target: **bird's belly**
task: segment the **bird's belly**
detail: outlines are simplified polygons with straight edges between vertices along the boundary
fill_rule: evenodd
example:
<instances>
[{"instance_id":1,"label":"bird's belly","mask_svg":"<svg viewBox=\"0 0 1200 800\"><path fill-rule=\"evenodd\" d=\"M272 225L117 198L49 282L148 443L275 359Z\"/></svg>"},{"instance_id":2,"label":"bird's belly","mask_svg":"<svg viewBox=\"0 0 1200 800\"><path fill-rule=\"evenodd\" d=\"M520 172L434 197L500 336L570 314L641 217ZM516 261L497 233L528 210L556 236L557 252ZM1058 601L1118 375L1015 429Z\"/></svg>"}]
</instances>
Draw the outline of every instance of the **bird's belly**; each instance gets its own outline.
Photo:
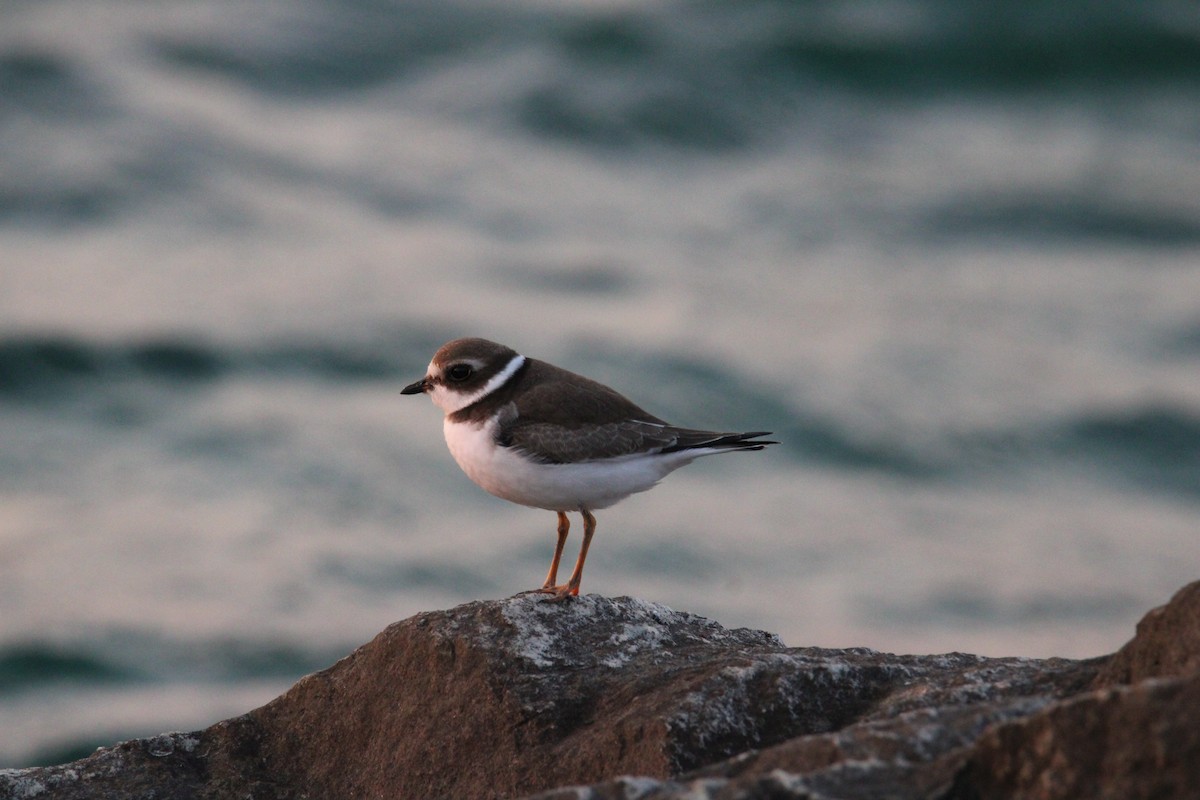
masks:
<instances>
[{"instance_id":1,"label":"bird's belly","mask_svg":"<svg viewBox=\"0 0 1200 800\"><path fill-rule=\"evenodd\" d=\"M497 446L493 433L493 424L477 425L447 422L445 426L446 441L455 460L472 481L493 495L523 505L557 511L573 511L582 507L593 510L607 507L632 494L650 489L667 474L693 458L687 457L674 458L649 455L637 455L571 464L547 464L531 462L511 448Z\"/></svg>"}]
</instances>

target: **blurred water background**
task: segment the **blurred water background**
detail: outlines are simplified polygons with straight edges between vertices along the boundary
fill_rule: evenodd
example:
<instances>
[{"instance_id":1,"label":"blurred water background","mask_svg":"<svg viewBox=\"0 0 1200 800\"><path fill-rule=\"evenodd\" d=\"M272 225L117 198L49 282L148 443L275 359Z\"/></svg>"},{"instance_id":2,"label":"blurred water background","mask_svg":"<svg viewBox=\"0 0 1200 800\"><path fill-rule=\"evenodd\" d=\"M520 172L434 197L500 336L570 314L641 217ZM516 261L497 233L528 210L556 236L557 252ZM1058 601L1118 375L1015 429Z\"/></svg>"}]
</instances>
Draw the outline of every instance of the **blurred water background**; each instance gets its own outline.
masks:
<instances>
[{"instance_id":1,"label":"blurred water background","mask_svg":"<svg viewBox=\"0 0 1200 800\"><path fill-rule=\"evenodd\" d=\"M254 707L409 614L539 586L553 548L554 515L502 503L469 484L444 449L439 412L425 399L399 396L445 338L480 334L609 383L659 415L692 426L774 430L784 445L768 452L703 460L602 515L583 590L639 597L781 635L788 644L1079 658L1116 650L1143 612L1198 575L1200 508L1200 14L1194 1L984 3L959 0L622 2L283 0L15 0L0 7L0 767L63 761L122 738L200 727Z\"/></svg>"}]
</instances>

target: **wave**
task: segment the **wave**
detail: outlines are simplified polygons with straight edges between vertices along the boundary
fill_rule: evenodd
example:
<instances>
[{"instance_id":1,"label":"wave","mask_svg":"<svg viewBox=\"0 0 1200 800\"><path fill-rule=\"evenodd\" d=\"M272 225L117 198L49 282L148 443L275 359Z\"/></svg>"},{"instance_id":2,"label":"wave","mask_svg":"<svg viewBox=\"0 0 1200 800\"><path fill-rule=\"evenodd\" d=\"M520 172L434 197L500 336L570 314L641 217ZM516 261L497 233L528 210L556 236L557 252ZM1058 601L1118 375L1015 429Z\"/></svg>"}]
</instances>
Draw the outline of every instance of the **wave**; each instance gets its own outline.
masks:
<instances>
[{"instance_id":1,"label":"wave","mask_svg":"<svg viewBox=\"0 0 1200 800\"><path fill-rule=\"evenodd\" d=\"M179 67L217 74L265 93L320 95L339 90L359 90L391 80L421 76L432 69L535 49L558 58L554 74L618 83L636 98L634 76L676 98L749 94L765 90L791 90L823 81L864 91L1020 91L1076 85L1100 89L1122 81L1178 81L1192 84L1200 70L1200 51L1188 14L1169 2L1143 3L1133 9L1122 3L1092 2L1073 7L1069 15L1051 0L1000 9L991 3L941 0L864 9L849 5L784 2L703 2L586 8L519 7L469 2L400 4L351 0L298 12L280 9L229 26L217 37L152 36L151 44L160 58Z\"/></svg>"},{"instance_id":2,"label":"wave","mask_svg":"<svg viewBox=\"0 0 1200 800\"><path fill-rule=\"evenodd\" d=\"M199 79L232 86L301 112L329 102L342 114L406 111L395 119L400 137L412 112L508 138L515 132L529 139L596 151L662 149L704 154L798 146L828 147L828 137L873 136L882 108L899 112L923 103L980 102L1023 109L1030 94L1097 108L1104 125L1161 131L1168 148L1189 124L1189 116L1120 118L1109 109L1130 107L1124 100L1156 97L1154 108L1184 107L1200 81L1200 47L1188 16L1170 2L1082 4L1067 14L1048 0L997 10L993 4L940 0L894 5L787 3L770 0L560 8L472 2L398 4L381 0L344 0L306 8L268 2L249 13L232 8L201 26L179 29L168 2L159 21L122 18L92 35L111 38L105 59L138 58L128 64L90 63L94 56L17 35L0 44L0 123L6 131L0 150L8 178L0 188L0 225L94 225L150 209L186 212L186 220L225 226L254 224L228 211L226 199L209 197L211 174L252 174L279 185L331 188L367 208L395 216L458 208L437 189L421 189L374 177L374 169L325 166L305 152L282 152L266 139L234 131L221 120L232 104L186 125L140 100L110 76L140 69L189 89ZM1097 207L1086 198L1014 198L1012 205L968 197L981 210L961 220L957 198L932 211L934 229L1093 235L1188 244L1200 239L1197 220L1179 212Z\"/></svg>"},{"instance_id":3,"label":"wave","mask_svg":"<svg viewBox=\"0 0 1200 800\"><path fill-rule=\"evenodd\" d=\"M1061 441L1069 452L1142 488L1163 491L1200 501L1200 410L1160 404L1149 404L1128 409L1085 414L1063 426Z\"/></svg>"},{"instance_id":4,"label":"wave","mask_svg":"<svg viewBox=\"0 0 1200 800\"><path fill-rule=\"evenodd\" d=\"M1018 238L1028 241L1062 240L1067 241L1095 240L1145 246L1182 247L1200 243L1200 218L1186 209L1175 207L1153 208L1143 201L1135 202L1115 197L1084 196L1080 193L1068 191L1056 194L1026 195L1014 192L1008 196L961 196L948 199L938 208L932 209L925 219L925 227L935 237L980 239L989 237Z\"/></svg>"},{"instance_id":5,"label":"wave","mask_svg":"<svg viewBox=\"0 0 1200 800\"><path fill-rule=\"evenodd\" d=\"M124 665L117 664L80 649L59 647L41 643L28 643L0 648L0 693L11 695L20 691L52 684L72 683L89 685L118 683L134 681L139 677L137 672Z\"/></svg>"},{"instance_id":6,"label":"wave","mask_svg":"<svg viewBox=\"0 0 1200 800\"><path fill-rule=\"evenodd\" d=\"M1200 74L1200 50L1190 12L1166 0L1133 5L1099 1L1077 4L1067 13L1051 0L1000 8L991 3L936 0L880 7L757 0L750 2L699 1L667 4L561 7L480 2L416 3L345 0L303 8L272 2L242 14L235 9L201 28L172 30L168 8L162 25L97 31L97 35L131 37L166 69L209 75L273 97L314 99L425 80L432 75L459 75L468 82L534 56L543 69L512 68L510 90L494 96L537 134L587 133L599 137L724 144L750 137L757 127L788 124L815 92L829 89L869 96L935 96L1076 90L1094 92L1159 85L1194 87ZM67 55L19 41L0 53L0 89L27 104L63 103L69 112L96 95L83 89L88 71Z\"/></svg>"},{"instance_id":7,"label":"wave","mask_svg":"<svg viewBox=\"0 0 1200 800\"><path fill-rule=\"evenodd\" d=\"M939 482L985 482L1039 474L1042 470L1080 475L1123 491L1157 493L1190 503L1200 501L1200 409L1150 402L1118 409L1084 409L1064 419L1036 421L1020 428L980 430L922 442L863 440L835 420L807 420L779 426L777 437L793 444L804 455L827 467L877 472L892 478Z\"/></svg>"},{"instance_id":8,"label":"wave","mask_svg":"<svg viewBox=\"0 0 1200 800\"><path fill-rule=\"evenodd\" d=\"M200 339L172 336L114 343L101 343L78 337L49 334L16 335L0 339L0 400L74 395L100 385L138 381L179 386L206 384L236 375L291 376L328 381L372 381L405 379L424 369L427 357L441 341L425 331L361 343L331 344L316 342L283 342L247 348L220 345Z\"/></svg>"},{"instance_id":9,"label":"wave","mask_svg":"<svg viewBox=\"0 0 1200 800\"><path fill-rule=\"evenodd\" d=\"M418 2L395 3L352 0L298 9L295 5L278 5L222 30L217 36L153 35L147 38L151 50L163 63L183 69L217 75L263 93L287 96L322 97L342 92L357 92L383 84L425 74L427 70L473 58L481 49L506 38L510 46L522 39L523 17L511 9L494 9L462 3Z\"/></svg>"},{"instance_id":10,"label":"wave","mask_svg":"<svg viewBox=\"0 0 1200 800\"><path fill-rule=\"evenodd\" d=\"M1200 49L1186 15L1163 3L1132 11L1116 3L1088 3L1068 15L1052 2L1025 3L1000 10L988 3L928 2L860 9L847 4L705 2L638 10L607 10L560 25L550 46L558 64L517 100L518 117L528 129L543 136L614 145L651 141L671 145L725 148L759 142L763 133L793 129L822 97L903 100L1025 96L1033 93L1099 95L1159 86L1194 87L1200 70Z\"/></svg>"},{"instance_id":11,"label":"wave","mask_svg":"<svg viewBox=\"0 0 1200 800\"><path fill-rule=\"evenodd\" d=\"M89 640L55 641L31 640L0 645L0 693L7 697L67 685L84 686L139 685L185 682L230 683L263 678L296 678L331 664L345 652L343 648L312 649L285 641L265 642L222 639L207 641L178 641L147 633L120 631L108 636Z\"/></svg>"},{"instance_id":12,"label":"wave","mask_svg":"<svg viewBox=\"0 0 1200 800\"><path fill-rule=\"evenodd\" d=\"M750 380L731 368L670 353L619 353L605 346L582 345L567 353L564 361L620 390L630 374L653 375L654 381L641 381L632 399L683 424L705 427L737 426L770 429L783 444L777 452L795 462L828 469L869 472L906 480L957 481L1021 474L1032 467L1083 471L1120 485L1200 499L1200 411L1184 406L1149 402L1117 409L1082 409L1066 418L1029 421L1019 427L914 436L866 434L844 419L796 406L780 388ZM70 336L37 335L0 338L0 403L36 404L52 412L57 403L103 394L107 388L190 391L229 380L299 380L352 385L379 382L404 383L424 369L428 355L449 335L426 331L405 331L349 342L296 340L247 345L222 345L180 335L121 342L100 343ZM156 403L162 392L145 391L146 403Z\"/></svg>"}]
</instances>

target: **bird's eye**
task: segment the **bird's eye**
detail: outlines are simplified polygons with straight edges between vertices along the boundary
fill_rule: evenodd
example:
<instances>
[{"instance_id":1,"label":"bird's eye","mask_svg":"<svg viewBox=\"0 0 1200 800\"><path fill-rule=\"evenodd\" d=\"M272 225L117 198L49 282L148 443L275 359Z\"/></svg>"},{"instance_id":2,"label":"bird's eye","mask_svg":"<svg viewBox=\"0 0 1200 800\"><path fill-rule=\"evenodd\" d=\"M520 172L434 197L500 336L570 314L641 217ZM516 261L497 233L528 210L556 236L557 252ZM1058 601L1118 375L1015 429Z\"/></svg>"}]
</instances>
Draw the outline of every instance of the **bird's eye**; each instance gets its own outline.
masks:
<instances>
[{"instance_id":1,"label":"bird's eye","mask_svg":"<svg viewBox=\"0 0 1200 800\"><path fill-rule=\"evenodd\" d=\"M460 382L466 380L473 374L474 370L470 364L460 363L450 367L447 374L452 381Z\"/></svg>"}]
</instances>

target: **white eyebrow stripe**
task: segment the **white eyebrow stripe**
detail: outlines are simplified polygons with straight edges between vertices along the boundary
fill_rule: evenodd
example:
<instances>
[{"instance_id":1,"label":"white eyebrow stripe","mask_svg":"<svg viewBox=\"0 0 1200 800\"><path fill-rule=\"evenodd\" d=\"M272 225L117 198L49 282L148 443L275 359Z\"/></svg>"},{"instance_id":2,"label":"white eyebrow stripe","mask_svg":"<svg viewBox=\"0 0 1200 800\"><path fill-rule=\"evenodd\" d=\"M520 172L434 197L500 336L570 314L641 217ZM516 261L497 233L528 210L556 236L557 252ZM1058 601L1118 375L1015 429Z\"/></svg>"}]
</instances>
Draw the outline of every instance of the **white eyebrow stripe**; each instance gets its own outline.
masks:
<instances>
[{"instance_id":1,"label":"white eyebrow stripe","mask_svg":"<svg viewBox=\"0 0 1200 800\"><path fill-rule=\"evenodd\" d=\"M459 410L470 406L502 387L526 364L526 356L516 354L502 370L495 375L480 389L474 393L464 398L458 406Z\"/></svg>"}]
</instances>

